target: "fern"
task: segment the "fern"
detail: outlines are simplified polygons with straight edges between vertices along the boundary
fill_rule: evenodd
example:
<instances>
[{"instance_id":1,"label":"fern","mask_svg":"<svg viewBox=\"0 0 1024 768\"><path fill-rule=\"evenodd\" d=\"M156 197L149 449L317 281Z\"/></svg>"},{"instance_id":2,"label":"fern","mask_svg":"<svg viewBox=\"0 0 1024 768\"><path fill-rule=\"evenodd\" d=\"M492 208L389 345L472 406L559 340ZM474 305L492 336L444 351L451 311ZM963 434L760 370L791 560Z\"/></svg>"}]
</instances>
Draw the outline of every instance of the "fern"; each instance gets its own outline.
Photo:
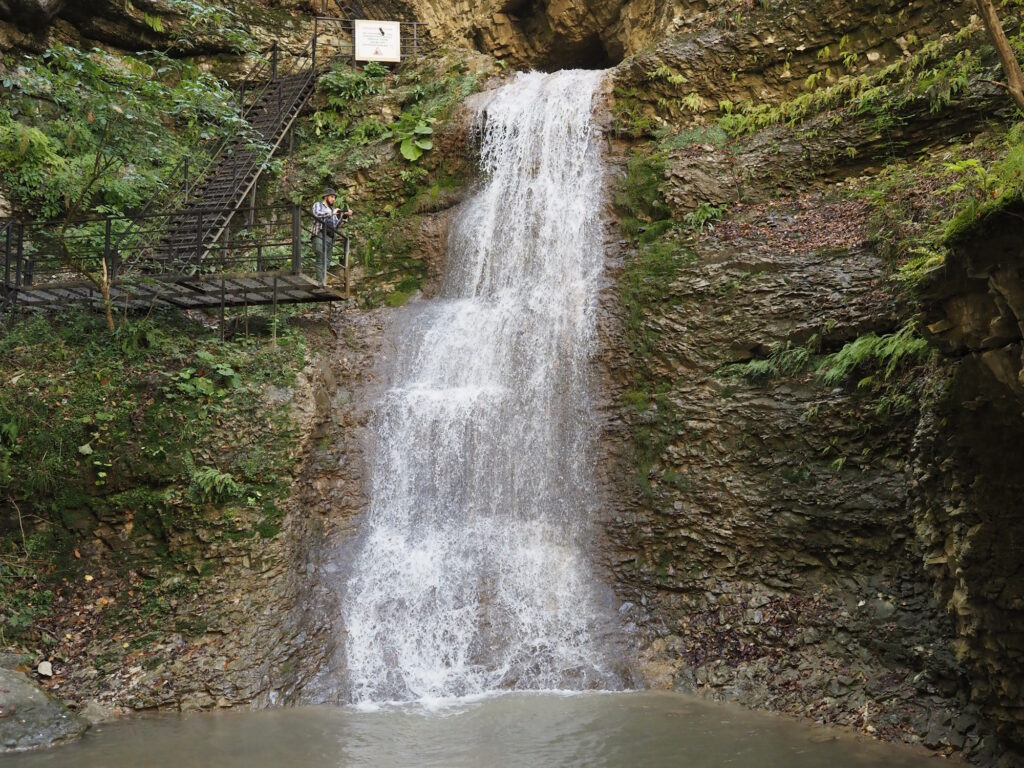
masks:
<instances>
[{"instance_id":1,"label":"fern","mask_svg":"<svg viewBox=\"0 0 1024 768\"><path fill-rule=\"evenodd\" d=\"M859 368L870 365L883 368L883 379L888 381L903 363L924 359L929 349L928 342L917 334L916 322L910 321L895 333L879 336L873 333L862 336L847 344L839 351L824 358L818 366L817 373L826 385L837 385ZM859 382L861 388L874 382L873 377L869 376Z\"/></svg>"},{"instance_id":2,"label":"fern","mask_svg":"<svg viewBox=\"0 0 1024 768\"><path fill-rule=\"evenodd\" d=\"M201 501L206 502L222 501L240 497L244 490L243 486L237 482L231 474L222 472L215 467L203 466L204 467L191 468L189 472L189 491Z\"/></svg>"},{"instance_id":3,"label":"fern","mask_svg":"<svg viewBox=\"0 0 1024 768\"><path fill-rule=\"evenodd\" d=\"M811 363L814 356L820 348L820 337L815 333L805 345L798 346L789 341L775 345L767 358L752 360L744 364L734 366L733 370L741 376L750 380L773 378L795 375L807 369Z\"/></svg>"}]
</instances>

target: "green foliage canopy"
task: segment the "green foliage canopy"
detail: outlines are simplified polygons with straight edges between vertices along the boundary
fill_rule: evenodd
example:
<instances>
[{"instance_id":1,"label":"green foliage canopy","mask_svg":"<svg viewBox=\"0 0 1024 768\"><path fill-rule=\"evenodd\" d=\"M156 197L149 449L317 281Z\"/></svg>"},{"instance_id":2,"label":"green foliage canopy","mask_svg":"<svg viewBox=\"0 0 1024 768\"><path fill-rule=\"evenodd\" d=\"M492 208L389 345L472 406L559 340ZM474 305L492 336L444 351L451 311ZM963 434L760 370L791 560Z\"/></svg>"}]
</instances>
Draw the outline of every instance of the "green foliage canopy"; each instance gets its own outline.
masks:
<instances>
[{"instance_id":1,"label":"green foliage canopy","mask_svg":"<svg viewBox=\"0 0 1024 768\"><path fill-rule=\"evenodd\" d=\"M156 53L119 57L97 49L83 51L58 43L39 57L27 58L0 81L4 98L0 111L0 184L17 207L41 219L135 210L154 195L169 170L193 145L245 129L227 84L190 64Z\"/></svg>"}]
</instances>

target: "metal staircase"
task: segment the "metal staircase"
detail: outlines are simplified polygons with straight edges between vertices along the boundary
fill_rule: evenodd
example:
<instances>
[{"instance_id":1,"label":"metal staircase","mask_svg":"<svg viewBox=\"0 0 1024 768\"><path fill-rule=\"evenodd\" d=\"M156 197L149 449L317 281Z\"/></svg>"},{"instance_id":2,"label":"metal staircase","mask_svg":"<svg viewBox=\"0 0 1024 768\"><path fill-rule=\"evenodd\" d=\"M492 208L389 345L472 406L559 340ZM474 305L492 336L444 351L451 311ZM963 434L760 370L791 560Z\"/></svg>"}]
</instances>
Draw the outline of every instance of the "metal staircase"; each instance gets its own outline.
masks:
<instances>
[{"instance_id":1,"label":"metal staircase","mask_svg":"<svg viewBox=\"0 0 1024 768\"><path fill-rule=\"evenodd\" d=\"M298 56L282 56L276 45L267 51L270 55L259 61L240 86L241 114L250 127L247 135L228 138L204 162L185 157L173 170L157 204L167 215L156 214L125 233L114 246L120 260L119 271L123 276L134 273L191 275L218 266L212 256L235 214L245 205L267 163L288 136L299 113L314 91L317 72L313 39Z\"/></svg>"},{"instance_id":2,"label":"metal staircase","mask_svg":"<svg viewBox=\"0 0 1024 768\"><path fill-rule=\"evenodd\" d=\"M216 166L194 191L188 204L167 222L167 230L155 248L155 256L163 263L169 263L177 273L200 268L203 258L220 238L236 211L240 210L253 190L266 163L283 141L300 110L314 90L314 79L312 71L300 74L284 76L273 81L261 99L249 123L265 144L254 145L239 139L231 143Z\"/></svg>"},{"instance_id":3,"label":"metal staircase","mask_svg":"<svg viewBox=\"0 0 1024 768\"><path fill-rule=\"evenodd\" d=\"M346 240L344 284L325 283L309 253L310 218L296 204L255 206L254 190L271 157L289 137L297 118L314 91L318 73L334 58L355 58L354 21L350 18L316 17L312 37L300 54L283 50L276 44L265 50L238 88L239 114L246 123L245 130L222 141L212 152L197 151L181 160L146 209L127 216L100 216L64 221L0 221L0 269L3 273L0 307L15 316L18 308L43 309L81 302L98 306L113 303L124 311L164 306L205 309L267 304L332 301L349 297L348 249ZM419 54L418 22L403 22L402 56Z\"/></svg>"}]
</instances>

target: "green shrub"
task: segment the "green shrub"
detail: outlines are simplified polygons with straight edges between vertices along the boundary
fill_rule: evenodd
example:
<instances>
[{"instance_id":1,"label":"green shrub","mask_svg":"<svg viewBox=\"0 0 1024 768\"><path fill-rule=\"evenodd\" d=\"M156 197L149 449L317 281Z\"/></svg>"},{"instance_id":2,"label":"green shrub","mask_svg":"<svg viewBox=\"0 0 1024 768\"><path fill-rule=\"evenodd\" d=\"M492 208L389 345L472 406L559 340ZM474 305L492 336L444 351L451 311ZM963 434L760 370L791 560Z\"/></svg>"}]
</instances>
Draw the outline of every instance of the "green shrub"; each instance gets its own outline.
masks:
<instances>
[{"instance_id":1,"label":"green shrub","mask_svg":"<svg viewBox=\"0 0 1024 768\"><path fill-rule=\"evenodd\" d=\"M703 202L698 205L696 209L686 214L684 218L686 225L699 231L703 231L704 227L709 223L720 220L727 211L727 206L723 205L714 205L708 202Z\"/></svg>"}]
</instances>

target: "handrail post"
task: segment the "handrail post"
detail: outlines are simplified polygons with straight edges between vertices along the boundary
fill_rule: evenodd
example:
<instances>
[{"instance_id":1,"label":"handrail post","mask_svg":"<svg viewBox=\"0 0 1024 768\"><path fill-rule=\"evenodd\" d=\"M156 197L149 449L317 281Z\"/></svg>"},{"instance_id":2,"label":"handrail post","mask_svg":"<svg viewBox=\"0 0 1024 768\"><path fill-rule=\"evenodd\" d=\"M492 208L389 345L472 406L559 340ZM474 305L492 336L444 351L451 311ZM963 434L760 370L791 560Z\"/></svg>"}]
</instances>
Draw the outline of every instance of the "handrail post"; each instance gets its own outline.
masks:
<instances>
[{"instance_id":1,"label":"handrail post","mask_svg":"<svg viewBox=\"0 0 1024 768\"><path fill-rule=\"evenodd\" d=\"M195 265L196 269L198 270L200 266L203 240L203 211L201 207L197 211L197 229L196 242Z\"/></svg>"},{"instance_id":2,"label":"handrail post","mask_svg":"<svg viewBox=\"0 0 1024 768\"><path fill-rule=\"evenodd\" d=\"M11 303L12 313L12 320L16 309L19 294L19 290L21 286L21 268L23 256L24 230L24 223L18 223L18 228L16 252L16 265L15 286L13 296Z\"/></svg>"},{"instance_id":3,"label":"handrail post","mask_svg":"<svg viewBox=\"0 0 1024 768\"><path fill-rule=\"evenodd\" d=\"M13 222L8 222L5 227L4 264L4 284L5 288L10 288L10 273L11 245L13 229Z\"/></svg>"},{"instance_id":4,"label":"handrail post","mask_svg":"<svg viewBox=\"0 0 1024 768\"><path fill-rule=\"evenodd\" d=\"M315 78L317 65L316 62L316 56L318 36L318 31L319 17L314 18L314 28L311 47L311 69Z\"/></svg>"},{"instance_id":5,"label":"handrail post","mask_svg":"<svg viewBox=\"0 0 1024 768\"><path fill-rule=\"evenodd\" d=\"M190 193L189 180L189 159L187 155L184 159L184 204L188 203Z\"/></svg>"},{"instance_id":6,"label":"handrail post","mask_svg":"<svg viewBox=\"0 0 1024 768\"><path fill-rule=\"evenodd\" d=\"M418 24L415 20L412 24L413 28L413 54L414 58L418 56Z\"/></svg>"},{"instance_id":7,"label":"handrail post","mask_svg":"<svg viewBox=\"0 0 1024 768\"><path fill-rule=\"evenodd\" d=\"M346 299L350 299L350 280L349 276L350 258L350 238L347 234L345 238L344 259L344 273L345 295Z\"/></svg>"},{"instance_id":8,"label":"handrail post","mask_svg":"<svg viewBox=\"0 0 1024 768\"><path fill-rule=\"evenodd\" d=\"M23 271L22 286L31 286L34 281L34 272L36 264L36 255L25 255L23 261Z\"/></svg>"},{"instance_id":9,"label":"handrail post","mask_svg":"<svg viewBox=\"0 0 1024 768\"><path fill-rule=\"evenodd\" d=\"M111 217L107 216L105 222L105 231L103 259L108 273L108 279L114 278L114 267L111 256L112 255L111 246L111 238L112 224Z\"/></svg>"},{"instance_id":10,"label":"handrail post","mask_svg":"<svg viewBox=\"0 0 1024 768\"><path fill-rule=\"evenodd\" d=\"M225 278L222 270L221 276L220 287L220 340L225 341L225 309L226 301Z\"/></svg>"},{"instance_id":11,"label":"handrail post","mask_svg":"<svg viewBox=\"0 0 1024 768\"><path fill-rule=\"evenodd\" d=\"M16 290L22 286L22 273L24 253L24 224L19 222L18 225L18 233L16 251L16 262L15 285Z\"/></svg>"},{"instance_id":12,"label":"handrail post","mask_svg":"<svg viewBox=\"0 0 1024 768\"><path fill-rule=\"evenodd\" d=\"M301 274L302 269L301 240L301 209L297 204L293 204L292 209L292 274Z\"/></svg>"},{"instance_id":13,"label":"handrail post","mask_svg":"<svg viewBox=\"0 0 1024 768\"><path fill-rule=\"evenodd\" d=\"M272 46L272 54L271 67L272 79L276 81L278 74L278 59L279 53L278 42L275 40Z\"/></svg>"},{"instance_id":14,"label":"handrail post","mask_svg":"<svg viewBox=\"0 0 1024 768\"><path fill-rule=\"evenodd\" d=\"M276 127L281 118L282 109L283 89L281 84L277 82L277 44L275 40L274 49L274 55L272 67L272 82L276 91L277 109L274 124Z\"/></svg>"}]
</instances>

